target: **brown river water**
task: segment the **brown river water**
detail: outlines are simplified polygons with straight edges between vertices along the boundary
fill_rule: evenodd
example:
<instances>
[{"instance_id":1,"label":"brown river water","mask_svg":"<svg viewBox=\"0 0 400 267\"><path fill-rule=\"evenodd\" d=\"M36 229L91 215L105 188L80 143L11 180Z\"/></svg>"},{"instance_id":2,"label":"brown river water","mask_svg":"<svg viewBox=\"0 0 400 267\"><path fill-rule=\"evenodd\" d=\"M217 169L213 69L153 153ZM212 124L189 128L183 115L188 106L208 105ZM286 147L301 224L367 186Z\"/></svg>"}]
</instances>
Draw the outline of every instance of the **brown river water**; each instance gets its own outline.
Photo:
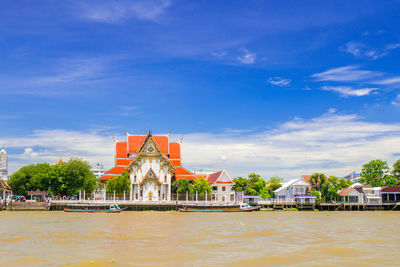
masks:
<instances>
[{"instance_id":1,"label":"brown river water","mask_svg":"<svg viewBox=\"0 0 400 267\"><path fill-rule=\"evenodd\" d=\"M187 213L165 212L125 212L118 214L75 214L60 212L11 212L1 211L0 216L0 266L269 266L393 266L400 265L400 212L378 211L354 212L298 212L294 211L239 213Z\"/></svg>"}]
</instances>

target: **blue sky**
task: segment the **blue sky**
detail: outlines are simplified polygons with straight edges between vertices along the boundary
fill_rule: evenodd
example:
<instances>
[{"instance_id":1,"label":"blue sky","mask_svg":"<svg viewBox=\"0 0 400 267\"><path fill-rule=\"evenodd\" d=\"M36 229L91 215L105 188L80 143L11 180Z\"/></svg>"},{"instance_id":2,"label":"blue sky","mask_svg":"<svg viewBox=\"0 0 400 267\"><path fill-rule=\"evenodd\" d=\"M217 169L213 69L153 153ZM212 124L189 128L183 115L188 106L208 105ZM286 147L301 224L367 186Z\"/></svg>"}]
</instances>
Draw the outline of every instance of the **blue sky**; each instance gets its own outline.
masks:
<instances>
[{"instance_id":1,"label":"blue sky","mask_svg":"<svg viewBox=\"0 0 400 267\"><path fill-rule=\"evenodd\" d=\"M122 139L126 128L130 134L143 134L150 126L155 134L165 134L171 130L177 141L183 136L183 162L189 168L195 170L225 168L234 176L256 171L267 177L277 175L287 178L317 171L340 175L359 169L367 161L378 157L391 163L400 157L400 17L400 1L229 1L176 1L172 0L120 1L13 1L2 1L0 12L0 142L8 148L11 172L29 162L49 161L76 156L86 158L92 163L100 162L111 168L113 158L112 135Z\"/></svg>"}]
</instances>

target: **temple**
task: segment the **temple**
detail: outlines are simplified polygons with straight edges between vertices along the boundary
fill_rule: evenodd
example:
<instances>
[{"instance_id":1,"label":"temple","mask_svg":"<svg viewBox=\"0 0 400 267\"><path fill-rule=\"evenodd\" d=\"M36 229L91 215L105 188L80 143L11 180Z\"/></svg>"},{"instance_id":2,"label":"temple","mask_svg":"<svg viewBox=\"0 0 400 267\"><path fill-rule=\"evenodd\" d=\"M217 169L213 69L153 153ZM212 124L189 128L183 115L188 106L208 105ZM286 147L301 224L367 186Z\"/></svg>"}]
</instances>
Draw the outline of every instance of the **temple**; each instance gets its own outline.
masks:
<instances>
[{"instance_id":1,"label":"temple","mask_svg":"<svg viewBox=\"0 0 400 267\"><path fill-rule=\"evenodd\" d=\"M111 178L120 175L125 171L129 172L131 183L130 200L159 201L163 200L167 201L171 200L171 185L175 180L184 179L193 180L197 178L195 174L182 167L180 143L176 142L170 142L169 135L155 136L149 131L147 135L129 135L127 132L126 141L115 141L115 167L105 172L105 174L98 179L101 181L106 181Z\"/></svg>"}]
</instances>

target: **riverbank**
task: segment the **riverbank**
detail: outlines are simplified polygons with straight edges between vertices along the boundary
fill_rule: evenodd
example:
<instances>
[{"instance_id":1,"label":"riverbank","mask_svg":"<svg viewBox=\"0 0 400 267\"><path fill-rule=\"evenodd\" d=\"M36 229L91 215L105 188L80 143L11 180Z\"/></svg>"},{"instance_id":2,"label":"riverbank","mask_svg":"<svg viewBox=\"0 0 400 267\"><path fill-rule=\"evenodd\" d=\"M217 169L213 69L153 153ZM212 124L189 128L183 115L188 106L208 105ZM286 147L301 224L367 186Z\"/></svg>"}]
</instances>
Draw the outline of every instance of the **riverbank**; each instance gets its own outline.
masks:
<instances>
[{"instance_id":1,"label":"riverbank","mask_svg":"<svg viewBox=\"0 0 400 267\"><path fill-rule=\"evenodd\" d=\"M332 211L358 211L379 210L390 211L388 210L400 211L400 203L385 203L378 205L368 205L364 203L319 203L308 205L293 203L275 202L277 203L259 204L260 210L270 210L274 211L279 210L287 210ZM192 202L188 203L184 201L174 202L141 202L119 201L100 202L96 201L96 205L104 205L104 207L108 207L110 203L114 203L126 208L127 211L146 211L150 210L157 211L176 211L187 206L197 206L205 209L214 208L223 208L227 206L239 206L239 204L228 204L204 202ZM92 204L95 202L85 201L87 202L71 201L59 201L41 202L27 201L25 202L9 202L7 205L7 210L12 211L62 211L68 205L82 203Z\"/></svg>"}]
</instances>

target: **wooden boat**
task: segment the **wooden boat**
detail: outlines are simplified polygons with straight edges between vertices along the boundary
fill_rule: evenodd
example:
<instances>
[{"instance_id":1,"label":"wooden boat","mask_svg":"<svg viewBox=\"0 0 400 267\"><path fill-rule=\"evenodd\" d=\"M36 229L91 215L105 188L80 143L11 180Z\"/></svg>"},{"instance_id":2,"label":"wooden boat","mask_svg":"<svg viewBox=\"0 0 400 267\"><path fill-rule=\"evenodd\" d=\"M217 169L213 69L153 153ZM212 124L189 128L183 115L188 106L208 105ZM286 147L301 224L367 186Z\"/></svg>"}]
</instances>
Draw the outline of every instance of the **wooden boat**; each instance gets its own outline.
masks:
<instances>
[{"instance_id":1,"label":"wooden boat","mask_svg":"<svg viewBox=\"0 0 400 267\"><path fill-rule=\"evenodd\" d=\"M114 204L109 205L89 204L71 204L64 208L64 212L77 212L96 213L100 212L107 213L118 213L126 209L127 208L122 208L118 206L120 205Z\"/></svg>"},{"instance_id":2,"label":"wooden boat","mask_svg":"<svg viewBox=\"0 0 400 267\"><path fill-rule=\"evenodd\" d=\"M260 207L256 206L254 207L247 204L243 204L238 207L218 207L212 208L214 207L208 208L210 207L204 208L205 207L196 206L180 208L179 211L182 212L249 212L256 211L260 209Z\"/></svg>"}]
</instances>

